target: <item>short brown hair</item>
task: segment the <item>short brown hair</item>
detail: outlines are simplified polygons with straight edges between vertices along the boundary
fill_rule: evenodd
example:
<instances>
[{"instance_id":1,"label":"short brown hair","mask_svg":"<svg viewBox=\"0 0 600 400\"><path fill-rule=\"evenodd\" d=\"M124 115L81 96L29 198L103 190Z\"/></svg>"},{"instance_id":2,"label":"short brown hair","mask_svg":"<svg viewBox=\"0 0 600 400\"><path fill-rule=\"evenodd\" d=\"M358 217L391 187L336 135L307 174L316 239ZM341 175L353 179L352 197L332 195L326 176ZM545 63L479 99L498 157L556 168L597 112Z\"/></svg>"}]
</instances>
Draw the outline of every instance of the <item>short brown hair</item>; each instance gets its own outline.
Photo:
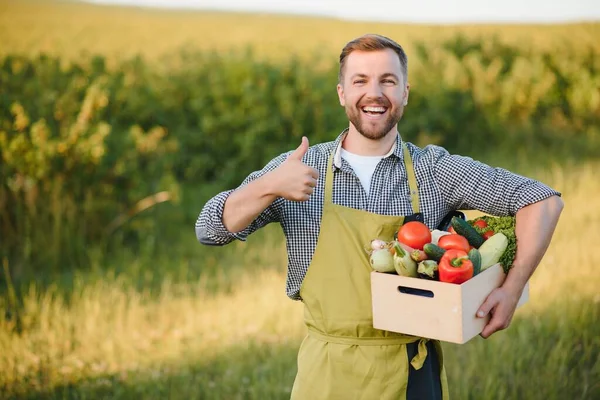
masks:
<instances>
[{"instance_id":1,"label":"short brown hair","mask_svg":"<svg viewBox=\"0 0 600 400\"><path fill-rule=\"evenodd\" d=\"M388 49L392 49L398 56L400 60L403 75L407 80L407 56L403 48L397 43L391 39L381 35L375 34L366 34L351 41L346 44L341 53L339 59L340 64L339 69L338 79L341 84L342 80L343 74L343 69L345 65L345 61L349 54L355 50L364 51L372 51Z\"/></svg>"}]
</instances>

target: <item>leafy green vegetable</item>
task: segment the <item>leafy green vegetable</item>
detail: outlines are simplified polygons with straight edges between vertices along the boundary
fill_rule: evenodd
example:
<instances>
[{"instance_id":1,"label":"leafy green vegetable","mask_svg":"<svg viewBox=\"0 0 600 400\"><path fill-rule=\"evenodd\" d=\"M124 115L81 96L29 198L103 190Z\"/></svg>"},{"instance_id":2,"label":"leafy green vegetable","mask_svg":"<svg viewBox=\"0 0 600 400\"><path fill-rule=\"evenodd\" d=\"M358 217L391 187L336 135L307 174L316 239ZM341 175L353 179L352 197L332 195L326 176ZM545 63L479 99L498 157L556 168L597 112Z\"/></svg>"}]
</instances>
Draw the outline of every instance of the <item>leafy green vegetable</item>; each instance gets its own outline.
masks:
<instances>
[{"instance_id":1,"label":"leafy green vegetable","mask_svg":"<svg viewBox=\"0 0 600 400\"><path fill-rule=\"evenodd\" d=\"M482 234L491 228L495 233L500 232L506 236L508 240L508 245L506 250L501 257L499 261L502 265L505 273L508 273L513 264L517 248L517 241L515 233L516 218L513 216L504 216L500 217L488 216L482 216L469 221L469 224L473 225L478 220L484 220L489 226L485 228L481 228L475 225L474 227L478 232Z\"/></svg>"}]
</instances>

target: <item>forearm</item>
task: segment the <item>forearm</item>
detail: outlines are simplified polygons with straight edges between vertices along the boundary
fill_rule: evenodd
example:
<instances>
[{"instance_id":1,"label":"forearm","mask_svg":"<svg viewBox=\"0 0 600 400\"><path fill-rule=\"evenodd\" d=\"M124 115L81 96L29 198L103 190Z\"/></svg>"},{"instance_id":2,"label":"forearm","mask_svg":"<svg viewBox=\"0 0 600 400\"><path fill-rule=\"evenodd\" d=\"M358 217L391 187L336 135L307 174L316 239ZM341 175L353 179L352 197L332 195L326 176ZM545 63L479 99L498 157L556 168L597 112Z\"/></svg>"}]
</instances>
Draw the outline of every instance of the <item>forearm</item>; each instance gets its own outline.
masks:
<instances>
[{"instance_id":1,"label":"forearm","mask_svg":"<svg viewBox=\"0 0 600 400\"><path fill-rule=\"evenodd\" d=\"M517 240L517 250L513 266L507 276L504 286L514 293L521 293L525 285L532 275L542 259L549 245L563 207L563 202L561 198L557 196L552 196L546 199L522 208L516 213L516 225L515 232Z\"/></svg>"},{"instance_id":2,"label":"forearm","mask_svg":"<svg viewBox=\"0 0 600 400\"><path fill-rule=\"evenodd\" d=\"M274 186L270 180L270 174L266 174L231 193L227 199L224 207L222 219L223 224L229 232L235 233L243 230L250 224L268 207L274 202L277 197L274 190Z\"/></svg>"}]
</instances>

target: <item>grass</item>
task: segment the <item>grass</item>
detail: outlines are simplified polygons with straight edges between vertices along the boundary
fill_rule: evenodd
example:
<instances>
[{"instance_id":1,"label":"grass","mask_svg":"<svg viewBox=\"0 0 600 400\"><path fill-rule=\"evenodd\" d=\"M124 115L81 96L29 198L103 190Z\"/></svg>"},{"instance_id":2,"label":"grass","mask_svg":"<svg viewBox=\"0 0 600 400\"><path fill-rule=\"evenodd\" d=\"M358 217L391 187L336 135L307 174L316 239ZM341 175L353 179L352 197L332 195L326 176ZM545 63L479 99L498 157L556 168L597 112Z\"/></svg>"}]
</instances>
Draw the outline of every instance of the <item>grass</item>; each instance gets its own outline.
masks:
<instances>
[{"instance_id":1,"label":"grass","mask_svg":"<svg viewBox=\"0 0 600 400\"><path fill-rule=\"evenodd\" d=\"M304 334L301 305L285 298L285 247L277 227L271 226L245 244L237 243L225 248L208 248L193 244L194 238L190 237L191 256L158 259L127 253L113 258L118 265L106 265L75 277L68 291L55 284L45 287L31 283L15 305L15 299L7 295L0 300L6 317L0 320L0 398L71 399L98 398L125 399L193 398L210 399L288 399L296 368L295 355ZM452 396L457 399L592 399L600 397L600 296L597 289L599 282L591 250L599 239L597 227L600 222L599 188L589 185L594 179L598 164L589 164L574 170L556 169L539 173L541 177L563 192L566 207L550 250L531 281L530 302L519 309L510 328L485 340L478 337L464 345L444 344ZM206 273L197 273L206 264Z\"/></svg>"},{"instance_id":2,"label":"grass","mask_svg":"<svg viewBox=\"0 0 600 400\"><path fill-rule=\"evenodd\" d=\"M195 242L191 222L157 252L153 241L138 254L126 249L106 254L91 248L92 268L66 272L49 282L38 277L23 285L13 285L5 267L0 290L0 399L288 399L296 369L296 352L306 331L302 323L302 305L285 298L285 243L276 225L267 228L244 244L236 243L224 248L202 247ZM600 188L595 184L600 164L591 162L577 167L561 165L549 170L530 172L563 192L566 207L550 249L531 281L530 301L517 311L511 327L487 340L478 337L464 345L443 344L453 399L600 399L600 298L593 250L600 239ZM42 52L59 55L65 60L76 59L83 53L104 55L115 60L139 55L159 61L180 50L224 50L251 45L264 57L286 57L291 53L308 55L317 50L333 57L350 38L374 30L398 39L410 49L414 40L437 41L459 32L468 35L498 35L509 44L556 49L574 41L598 51L599 24L528 26L433 26L346 22L322 18L305 18L256 14L185 13L95 6L65 2L0 1L0 54L22 53L32 55Z\"/></svg>"}]
</instances>

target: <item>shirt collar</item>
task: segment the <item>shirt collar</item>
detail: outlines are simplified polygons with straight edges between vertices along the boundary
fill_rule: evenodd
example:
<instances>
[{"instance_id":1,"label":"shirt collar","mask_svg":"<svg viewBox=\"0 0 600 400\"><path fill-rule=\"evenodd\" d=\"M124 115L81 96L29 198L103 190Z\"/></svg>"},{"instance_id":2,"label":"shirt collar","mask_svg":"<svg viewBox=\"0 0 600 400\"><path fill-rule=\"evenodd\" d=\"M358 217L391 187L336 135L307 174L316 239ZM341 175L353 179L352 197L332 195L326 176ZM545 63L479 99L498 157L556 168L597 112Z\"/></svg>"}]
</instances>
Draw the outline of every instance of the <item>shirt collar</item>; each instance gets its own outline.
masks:
<instances>
[{"instance_id":1,"label":"shirt collar","mask_svg":"<svg viewBox=\"0 0 600 400\"><path fill-rule=\"evenodd\" d=\"M333 168L340 169L342 165L342 159L341 154L342 144L350 128L346 128L337 138L335 142L334 141L334 145ZM393 154L401 161L403 160L402 139L398 133L395 143L390 150L390 152L383 156L384 158L389 156Z\"/></svg>"}]
</instances>

